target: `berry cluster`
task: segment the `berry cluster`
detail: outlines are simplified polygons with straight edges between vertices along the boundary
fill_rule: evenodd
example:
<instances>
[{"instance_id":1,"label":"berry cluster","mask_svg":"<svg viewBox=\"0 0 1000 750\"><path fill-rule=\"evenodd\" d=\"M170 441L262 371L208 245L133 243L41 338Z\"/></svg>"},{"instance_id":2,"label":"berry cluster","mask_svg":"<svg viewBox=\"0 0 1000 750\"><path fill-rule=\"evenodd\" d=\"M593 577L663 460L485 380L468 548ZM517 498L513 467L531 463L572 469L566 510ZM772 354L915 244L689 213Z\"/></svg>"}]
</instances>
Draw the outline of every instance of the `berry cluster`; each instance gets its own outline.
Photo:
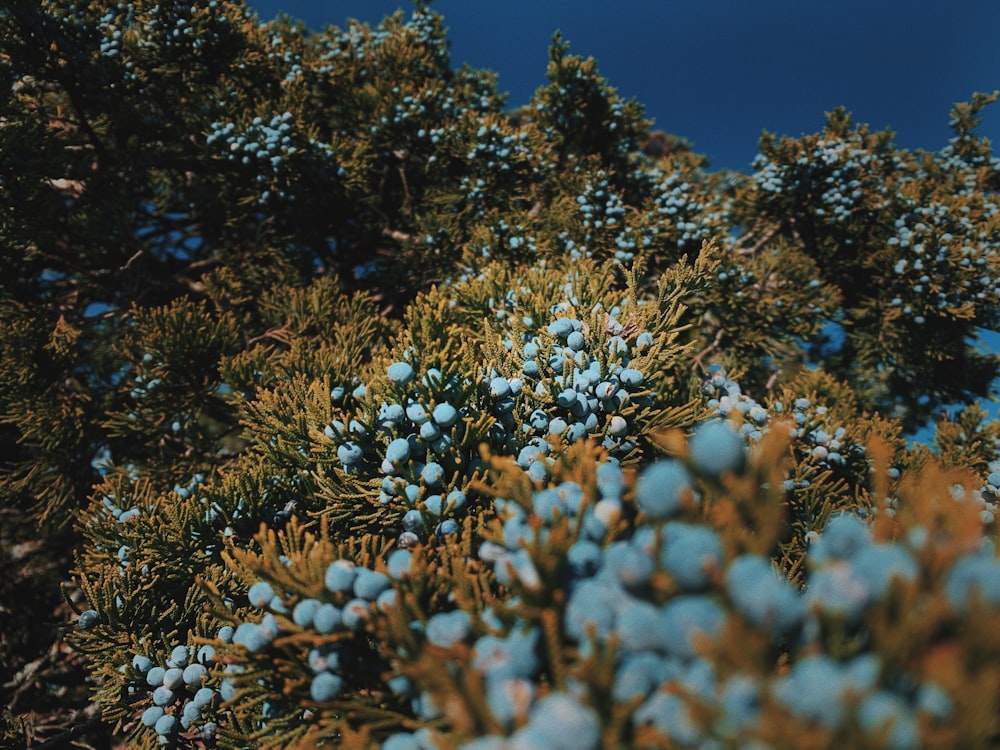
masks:
<instances>
[{"instance_id":1,"label":"berry cluster","mask_svg":"<svg viewBox=\"0 0 1000 750\"><path fill-rule=\"evenodd\" d=\"M213 679L211 674L216 658L216 648L206 644L197 648L180 645L174 647L164 661L142 654L135 654L130 663L121 667L127 676L129 694L135 696L144 693L151 704L141 712L140 723L155 732L161 745L173 745L181 739L199 739L213 747L219 720L217 716L223 697L219 690L211 685Z\"/></svg>"},{"instance_id":2,"label":"berry cluster","mask_svg":"<svg viewBox=\"0 0 1000 750\"><path fill-rule=\"evenodd\" d=\"M260 190L258 203L263 206L271 205L274 200L291 201L296 198L289 182L295 173L289 162L308 163L310 167L330 177L342 173L330 146L313 138L304 139L292 132L292 113L285 112L273 115L268 121L257 115L247 124L240 126L234 122L213 122L205 143L211 146L217 146L228 161L251 168L256 183Z\"/></svg>"}]
</instances>

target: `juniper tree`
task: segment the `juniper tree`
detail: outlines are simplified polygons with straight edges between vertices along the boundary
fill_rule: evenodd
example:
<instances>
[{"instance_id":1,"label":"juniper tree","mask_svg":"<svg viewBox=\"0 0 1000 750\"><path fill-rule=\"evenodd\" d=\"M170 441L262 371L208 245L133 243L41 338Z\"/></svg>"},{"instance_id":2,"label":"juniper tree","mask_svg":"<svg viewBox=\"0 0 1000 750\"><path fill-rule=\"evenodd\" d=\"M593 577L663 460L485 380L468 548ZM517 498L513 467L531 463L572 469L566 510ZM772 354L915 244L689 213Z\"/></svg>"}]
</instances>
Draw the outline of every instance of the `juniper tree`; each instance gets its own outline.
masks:
<instances>
[{"instance_id":1,"label":"juniper tree","mask_svg":"<svg viewBox=\"0 0 1000 750\"><path fill-rule=\"evenodd\" d=\"M716 171L682 139L661 133L557 34L533 100L509 110L491 72L451 67L443 19L422 2L373 26L355 22L314 32L286 17L263 23L239 2L90 3L15 0L0 11L2 255L3 552L19 572L4 584L6 743L118 733L132 746L418 747L588 747L751 742L892 747L986 745L997 737L995 500L1000 486L996 427L974 406L938 427L937 456L902 437L946 404L987 397L997 361L974 350L975 330L996 324L997 160L976 130L979 112L998 95L976 94L952 111L953 139L938 152L908 152L835 109L817 135L763 139L750 175ZM60 678L41 654L72 646L77 673ZM72 708L45 727L30 714ZM23 604L28 575L42 582ZM60 606L58 580L72 581Z\"/></svg>"}]
</instances>

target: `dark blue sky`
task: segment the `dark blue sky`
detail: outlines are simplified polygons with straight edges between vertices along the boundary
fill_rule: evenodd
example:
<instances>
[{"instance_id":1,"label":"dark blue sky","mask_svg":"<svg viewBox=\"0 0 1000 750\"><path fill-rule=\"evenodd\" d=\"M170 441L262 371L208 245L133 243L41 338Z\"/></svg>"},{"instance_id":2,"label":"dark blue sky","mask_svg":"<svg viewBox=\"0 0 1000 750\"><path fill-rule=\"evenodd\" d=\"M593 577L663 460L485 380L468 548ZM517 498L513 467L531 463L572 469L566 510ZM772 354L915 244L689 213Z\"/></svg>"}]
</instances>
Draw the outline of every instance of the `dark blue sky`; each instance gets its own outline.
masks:
<instances>
[{"instance_id":1,"label":"dark blue sky","mask_svg":"<svg viewBox=\"0 0 1000 750\"><path fill-rule=\"evenodd\" d=\"M431 7L443 14L448 29L453 63L497 70L501 89L509 92L509 105L524 105L543 80L552 32L559 28L575 53L595 58L603 75L624 95L638 99L659 128L687 138L719 168L749 169L761 130L793 135L820 130L825 112L841 104L876 129L892 126L900 147L938 149L949 138L948 113L953 102L967 100L973 91L1000 89L1000 0L681 0L503 0L434 0ZM249 4L264 21L282 10L316 30L328 24L341 25L349 17L374 23L401 6L409 14L413 4L388 0L255 0ZM988 110L981 130L1000 152L1000 101Z\"/></svg>"}]
</instances>

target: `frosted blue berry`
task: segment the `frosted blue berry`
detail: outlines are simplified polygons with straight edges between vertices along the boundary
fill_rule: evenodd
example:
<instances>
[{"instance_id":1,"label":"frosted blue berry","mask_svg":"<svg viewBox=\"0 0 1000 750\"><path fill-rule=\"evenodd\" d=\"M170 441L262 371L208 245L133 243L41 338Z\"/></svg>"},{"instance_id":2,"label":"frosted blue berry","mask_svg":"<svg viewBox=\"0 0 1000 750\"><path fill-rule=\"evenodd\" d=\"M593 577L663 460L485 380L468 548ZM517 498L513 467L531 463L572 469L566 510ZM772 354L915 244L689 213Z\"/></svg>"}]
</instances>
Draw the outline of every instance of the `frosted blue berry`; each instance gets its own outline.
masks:
<instances>
[{"instance_id":1,"label":"frosted blue berry","mask_svg":"<svg viewBox=\"0 0 1000 750\"><path fill-rule=\"evenodd\" d=\"M585 580L572 590L564 616L564 630L571 639L580 642L586 641L592 635L602 641L610 634L614 621L614 614L619 604L626 594L623 588L614 581L594 578Z\"/></svg>"},{"instance_id":2,"label":"frosted blue berry","mask_svg":"<svg viewBox=\"0 0 1000 750\"><path fill-rule=\"evenodd\" d=\"M163 684L164 676L166 671L163 667L155 666L146 671L146 682L151 687L156 687Z\"/></svg>"},{"instance_id":3,"label":"frosted blue berry","mask_svg":"<svg viewBox=\"0 0 1000 750\"><path fill-rule=\"evenodd\" d=\"M600 742L601 725L597 713L591 708L582 704L578 699L566 693L553 692L537 701L531 708L528 725L538 731L546 743L545 747L551 750L596 750Z\"/></svg>"},{"instance_id":4,"label":"frosted blue berry","mask_svg":"<svg viewBox=\"0 0 1000 750\"><path fill-rule=\"evenodd\" d=\"M138 672L144 675L154 666L152 660L145 656L137 654L138 655L133 656L132 665Z\"/></svg>"},{"instance_id":5,"label":"frosted blue berry","mask_svg":"<svg viewBox=\"0 0 1000 750\"><path fill-rule=\"evenodd\" d=\"M429 496L424 499L424 511L436 517L441 515L444 509L444 498L439 494L435 494Z\"/></svg>"},{"instance_id":6,"label":"frosted blue berry","mask_svg":"<svg viewBox=\"0 0 1000 750\"><path fill-rule=\"evenodd\" d=\"M169 736L178 730L178 719L172 715L163 715L155 723L154 728L157 734L163 737Z\"/></svg>"},{"instance_id":7,"label":"frosted blue berry","mask_svg":"<svg viewBox=\"0 0 1000 750\"><path fill-rule=\"evenodd\" d=\"M258 581L251 586L248 592L248 597L251 604L256 607L261 608L265 607L273 598L276 594L270 584L265 581Z\"/></svg>"},{"instance_id":8,"label":"frosted blue berry","mask_svg":"<svg viewBox=\"0 0 1000 750\"><path fill-rule=\"evenodd\" d=\"M159 719L164 716L164 709L159 706L150 706L143 711L140 720L143 725L150 728L154 727Z\"/></svg>"},{"instance_id":9,"label":"frosted blue berry","mask_svg":"<svg viewBox=\"0 0 1000 750\"><path fill-rule=\"evenodd\" d=\"M413 368L409 363L403 362L395 362L388 367L387 374L390 380L397 384L404 385L408 384L414 378L414 372Z\"/></svg>"},{"instance_id":10,"label":"frosted blue berry","mask_svg":"<svg viewBox=\"0 0 1000 750\"><path fill-rule=\"evenodd\" d=\"M550 335L565 338L574 330L573 321L567 318L561 318L554 321L547 327L547 331Z\"/></svg>"},{"instance_id":11,"label":"frosted blue berry","mask_svg":"<svg viewBox=\"0 0 1000 750\"><path fill-rule=\"evenodd\" d=\"M691 477L683 465L673 459L662 459L648 466L640 475L635 488L635 500L644 514L653 519L664 519L677 515L685 506L685 501L694 499L693 489Z\"/></svg>"},{"instance_id":12,"label":"frosted blue berry","mask_svg":"<svg viewBox=\"0 0 1000 750\"><path fill-rule=\"evenodd\" d=\"M429 442L435 441L442 436L442 433L440 427L432 421L429 420L420 425L419 434L422 439Z\"/></svg>"},{"instance_id":13,"label":"frosted blue berry","mask_svg":"<svg viewBox=\"0 0 1000 750\"><path fill-rule=\"evenodd\" d=\"M659 631L662 647L669 653L682 658L694 658L698 653L698 641L702 638L714 639L718 637L725 619L724 610L712 599L706 596L685 594L674 597L662 609Z\"/></svg>"},{"instance_id":14,"label":"frosted blue berry","mask_svg":"<svg viewBox=\"0 0 1000 750\"><path fill-rule=\"evenodd\" d=\"M387 567L389 576L395 580L400 580L409 574L412 558L412 552L407 549L396 549L387 557Z\"/></svg>"},{"instance_id":15,"label":"frosted blue berry","mask_svg":"<svg viewBox=\"0 0 1000 750\"><path fill-rule=\"evenodd\" d=\"M953 710L953 702L947 693L937 683L929 682L919 688L916 699L916 709L920 712L926 714L936 721L943 721L950 717Z\"/></svg>"},{"instance_id":16,"label":"frosted blue berry","mask_svg":"<svg viewBox=\"0 0 1000 750\"><path fill-rule=\"evenodd\" d=\"M357 569L354 563L348 560L341 559L335 561L328 567L324 577L324 582L327 589L334 593L350 591L353 589L354 581L357 575Z\"/></svg>"},{"instance_id":17,"label":"frosted blue berry","mask_svg":"<svg viewBox=\"0 0 1000 750\"><path fill-rule=\"evenodd\" d=\"M379 572L363 567L356 568L357 573L353 585L353 592L356 597L373 601L385 590L391 585L390 579L385 573Z\"/></svg>"},{"instance_id":18,"label":"frosted blue berry","mask_svg":"<svg viewBox=\"0 0 1000 750\"><path fill-rule=\"evenodd\" d=\"M574 351L580 351L584 349L586 344L584 334L579 331L573 331L567 336L566 341L567 346Z\"/></svg>"},{"instance_id":19,"label":"frosted blue berry","mask_svg":"<svg viewBox=\"0 0 1000 750\"><path fill-rule=\"evenodd\" d=\"M879 690L866 697L862 702L857 712L858 722L871 736L885 737L885 744L881 746L891 750L909 750L920 746L918 726L911 710L901 698L885 690Z\"/></svg>"},{"instance_id":20,"label":"frosted blue berry","mask_svg":"<svg viewBox=\"0 0 1000 750\"><path fill-rule=\"evenodd\" d=\"M204 644L198 649L197 656L197 661L202 664L206 664L214 661L216 654L215 648L209 644Z\"/></svg>"},{"instance_id":21,"label":"frosted blue berry","mask_svg":"<svg viewBox=\"0 0 1000 750\"><path fill-rule=\"evenodd\" d=\"M432 413L432 417L435 423L441 427L445 428L451 426L457 421L458 415L457 409L449 403L440 403L434 409Z\"/></svg>"},{"instance_id":22,"label":"frosted blue berry","mask_svg":"<svg viewBox=\"0 0 1000 750\"><path fill-rule=\"evenodd\" d=\"M490 635L481 637L475 642L473 650L473 667L480 673L490 679L519 678L532 678L538 671L540 663L537 651L541 631L535 628L529 629L515 629L505 638Z\"/></svg>"},{"instance_id":23,"label":"frosted blue berry","mask_svg":"<svg viewBox=\"0 0 1000 750\"><path fill-rule=\"evenodd\" d=\"M352 466L356 465L362 461L364 456L363 449L358 443L351 441L339 446L337 450L338 459L346 466Z\"/></svg>"},{"instance_id":24,"label":"frosted blue berry","mask_svg":"<svg viewBox=\"0 0 1000 750\"><path fill-rule=\"evenodd\" d=\"M622 603L617 612L614 629L619 639L620 645L624 652L633 653L657 650L660 642L659 626L661 613L658 607L651 603L640 599L629 598Z\"/></svg>"},{"instance_id":25,"label":"frosted blue berry","mask_svg":"<svg viewBox=\"0 0 1000 750\"><path fill-rule=\"evenodd\" d=\"M817 564L835 560L848 560L872 543L869 529L862 520L852 513L841 513L831 518L815 543L810 546L808 556L810 563Z\"/></svg>"},{"instance_id":26,"label":"frosted blue berry","mask_svg":"<svg viewBox=\"0 0 1000 750\"><path fill-rule=\"evenodd\" d=\"M212 688L206 687L202 687L197 690L192 700L194 704L200 707L204 707L210 704L216 692Z\"/></svg>"},{"instance_id":27,"label":"frosted blue berry","mask_svg":"<svg viewBox=\"0 0 1000 750\"><path fill-rule=\"evenodd\" d=\"M404 438L397 438L390 442L386 450L385 459L394 464L400 464L408 460L410 456L410 443Z\"/></svg>"},{"instance_id":28,"label":"frosted blue berry","mask_svg":"<svg viewBox=\"0 0 1000 750\"><path fill-rule=\"evenodd\" d=\"M418 738L415 734L405 733L397 733L387 737L381 744L381 750L424 750Z\"/></svg>"},{"instance_id":29,"label":"frosted blue berry","mask_svg":"<svg viewBox=\"0 0 1000 750\"><path fill-rule=\"evenodd\" d=\"M182 675L184 683L191 688L199 688L207 675L207 671L206 667L200 664L190 664L184 668Z\"/></svg>"},{"instance_id":30,"label":"frosted blue berry","mask_svg":"<svg viewBox=\"0 0 1000 750\"><path fill-rule=\"evenodd\" d=\"M100 619L98 612L96 610L90 609L81 613L81 614L78 620L78 625L80 629L88 629L97 625Z\"/></svg>"},{"instance_id":31,"label":"frosted blue berry","mask_svg":"<svg viewBox=\"0 0 1000 750\"><path fill-rule=\"evenodd\" d=\"M433 462L429 462L421 471L420 476L426 485L431 486L438 485L444 477L444 469L439 463Z\"/></svg>"},{"instance_id":32,"label":"frosted blue berry","mask_svg":"<svg viewBox=\"0 0 1000 750\"><path fill-rule=\"evenodd\" d=\"M471 633L471 619L468 613L463 610L455 610L447 613L437 613L431 616L426 625L426 637L429 642L440 647L449 648L465 640Z\"/></svg>"},{"instance_id":33,"label":"frosted blue berry","mask_svg":"<svg viewBox=\"0 0 1000 750\"><path fill-rule=\"evenodd\" d=\"M315 599L304 599L297 603L294 608L292 614L293 622L297 625L304 628L312 627L314 615L321 605L321 602Z\"/></svg>"},{"instance_id":34,"label":"frosted blue berry","mask_svg":"<svg viewBox=\"0 0 1000 750\"><path fill-rule=\"evenodd\" d=\"M175 690L184 684L183 671L180 667L172 667L165 671L162 685L171 690Z\"/></svg>"},{"instance_id":35,"label":"frosted blue berry","mask_svg":"<svg viewBox=\"0 0 1000 750\"><path fill-rule=\"evenodd\" d=\"M664 569L670 574L681 587L687 590L698 590L709 586L711 570L721 567L723 559L723 551L721 542L713 530L704 526L671 521L664 526L660 559Z\"/></svg>"},{"instance_id":36,"label":"frosted blue berry","mask_svg":"<svg viewBox=\"0 0 1000 750\"><path fill-rule=\"evenodd\" d=\"M748 554L737 557L730 563L726 577L727 592L737 611L755 625L769 629L774 635L781 635L790 631L800 623L804 615L804 605L797 589L777 572L769 559L762 556Z\"/></svg>"},{"instance_id":37,"label":"frosted blue berry","mask_svg":"<svg viewBox=\"0 0 1000 750\"><path fill-rule=\"evenodd\" d=\"M655 568L655 564L649 553L636 546L624 541L619 541L612 544L606 549L601 569L601 575L609 577L613 580L629 588L637 588L648 582Z\"/></svg>"},{"instance_id":38,"label":"frosted blue berry","mask_svg":"<svg viewBox=\"0 0 1000 750\"><path fill-rule=\"evenodd\" d=\"M507 397L511 392L510 385L506 378L500 377L495 377L490 382L490 392L491 396L497 399Z\"/></svg>"},{"instance_id":39,"label":"frosted blue berry","mask_svg":"<svg viewBox=\"0 0 1000 750\"><path fill-rule=\"evenodd\" d=\"M506 727L510 727L518 718L527 716L534 697L534 684L528 680L520 678L489 679L486 693L487 703L494 718Z\"/></svg>"},{"instance_id":40,"label":"frosted blue berry","mask_svg":"<svg viewBox=\"0 0 1000 750\"><path fill-rule=\"evenodd\" d=\"M447 494L446 501L446 506L453 514L465 508L467 502L467 498L464 492L455 488Z\"/></svg>"},{"instance_id":41,"label":"frosted blue berry","mask_svg":"<svg viewBox=\"0 0 1000 750\"><path fill-rule=\"evenodd\" d=\"M343 681L341 677L330 672L323 671L314 676L310 685L310 696L313 701L320 702L330 701L336 698L343 690Z\"/></svg>"},{"instance_id":42,"label":"frosted blue berry","mask_svg":"<svg viewBox=\"0 0 1000 750\"><path fill-rule=\"evenodd\" d=\"M189 729L192 724L193 724L201 718L201 706L197 705L194 701L190 701L185 703L182 710L181 725L184 730Z\"/></svg>"},{"instance_id":43,"label":"frosted blue berry","mask_svg":"<svg viewBox=\"0 0 1000 750\"><path fill-rule=\"evenodd\" d=\"M842 685L841 681L842 675L837 663L825 655L803 657L795 664L789 675L781 679L776 690L776 696L790 711L801 718L818 723L828 728L836 728L843 720L845 710L841 698Z\"/></svg>"},{"instance_id":44,"label":"frosted blue berry","mask_svg":"<svg viewBox=\"0 0 1000 750\"><path fill-rule=\"evenodd\" d=\"M622 385L630 389L635 389L642 385L644 381L644 374L635 368L624 368L617 374Z\"/></svg>"},{"instance_id":45,"label":"frosted blue berry","mask_svg":"<svg viewBox=\"0 0 1000 750\"><path fill-rule=\"evenodd\" d=\"M691 464L696 471L711 478L719 478L727 472L740 473L745 466L745 452L742 438L723 421L713 420L700 426L690 440Z\"/></svg>"},{"instance_id":46,"label":"frosted blue berry","mask_svg":"<svg viewBox=\"0 0 1000 750\"><path fill-rule=\"evenodd\" d=\"M179 667L183 668L188 663L190 656L187 646L179 645L174 647L168 660L168 666L175 667Z\"/></svg>"},{"instance_id":47,"label":"frosted blue berry","mask_svg":"<svg viewBox=\"0 0 1000 750\"><path fill-rule=\"evenodd\" d=\"M354 598L347 602L341 611L341 617L344 627L352 631L361 629L367 621L370 615L370 608L368 600L360 598Z\"/></svg>"},{"instance_id":48,"label":"frosted blue berry","mask_svg":"<svg viewBox=\"0 0 1000 750\"><path fill-rule=\"evenodd\" d=\"M656 691L633 713L632 722L637 725L646 725L654 727L659 733L671 739L671 746L699 747L704 739L698 723L685 702L680 696L662 691Z\"/></svg>"},{"instance_id":49,"label":"frosted blue berry","mask_svg":"<svg viewBox=\"0 0 1000 750\"><path fill-rule=\"evenodd\" d=\"M162 685L154 690L152 698L155 705L157 706L164 707L169 705L175 701L175 692Z\"/></svg>"},{"instance_id":50,"label":"frosted blue berry","mask_svg":"<svg viewBox=\"0 0 1000 750\"><path fill-rule=\"evenodd\" d=\"M864 581L874 598L880 598L886 594L892 580L897 578L907 581L915 581L919 573L917 564L909 553L903 546L896 544L873 544L860 550L852 561L860 579Z\"/></svg>"},{"instance_id":51,"label":"frosted blue berry","mask_svg":"<svg viewBox=\"0 0 1000 750\"><path fill-rule=\"evenodd\" d=\"M945 595L951 606L958 612L966 612L976 599L986 606L1000 607L1000 562L994 558L979 554L962 557L954 564L945 581Z\"/></svg>"},{"instance_id":52,"label":"frosted blue berry","mask_svg":"<svg viewBox=\"0 0 1000 750\"><path fill-rule=\"evenodd\" d=\"M423 404L415 401L406 407L406 417L416 425L421 425L431 417L427 412Z\"/></svg>"}]
</instances>

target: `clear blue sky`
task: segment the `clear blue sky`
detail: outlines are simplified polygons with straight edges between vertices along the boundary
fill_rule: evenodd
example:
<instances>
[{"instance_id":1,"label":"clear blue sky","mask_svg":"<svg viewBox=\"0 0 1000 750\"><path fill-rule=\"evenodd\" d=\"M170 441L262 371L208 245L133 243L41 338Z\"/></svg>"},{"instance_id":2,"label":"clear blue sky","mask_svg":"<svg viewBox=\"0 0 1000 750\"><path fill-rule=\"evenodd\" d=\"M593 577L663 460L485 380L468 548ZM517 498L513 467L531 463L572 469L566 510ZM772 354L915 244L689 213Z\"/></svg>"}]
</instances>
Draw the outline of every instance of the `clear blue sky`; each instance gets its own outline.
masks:
<instances>
[{"instance_id":1,"label":"clear blue sky","mask_svg":"<svg viewBox=\"0 0 1000 750\"><path fill-rule=\"evenodd\" d=\"M548 48L553 32L560 29L574 53L595 58L603 75L624 95L637 99L659 128L687 138L718 167L748 170L761 130L793 135L820 130L825 112L841 104L875 129L892 126L902 147L940 149L949 137L948 113L953 102L967 100L972 92L1000 89L1000 0L674 0L434 0L430 6L446 18L454 66L464 63L498 72L500 89L509 92L509 105L523 105L544 79ZM352 18L374 23L399 7L410 13L412 3L387 0L255 0L249 4L264 21L283 11L316 29ZM1000 152L1000 101L988 110L981 130Z\"/></svg>"}]
</instances>

